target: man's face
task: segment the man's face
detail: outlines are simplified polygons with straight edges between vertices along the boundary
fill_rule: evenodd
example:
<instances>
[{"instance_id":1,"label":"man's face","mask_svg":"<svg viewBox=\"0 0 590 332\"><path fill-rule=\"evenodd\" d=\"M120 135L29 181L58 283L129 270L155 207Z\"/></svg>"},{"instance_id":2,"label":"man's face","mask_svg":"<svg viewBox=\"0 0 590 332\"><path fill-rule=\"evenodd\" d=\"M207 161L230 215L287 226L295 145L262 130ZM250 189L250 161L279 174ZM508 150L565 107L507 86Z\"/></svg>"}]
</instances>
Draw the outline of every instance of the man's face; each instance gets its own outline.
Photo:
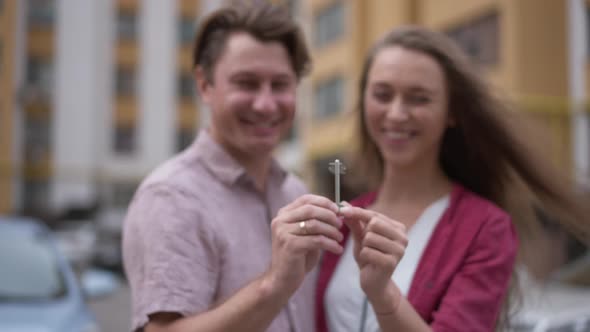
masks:
<instances>
[{"instance_id":1,"label":"man's face","mask_svg":"<svg viewBox=\"0 0 590 332\"><path fill-rule=\"evenodd\" d=\"M208 82L204 77L204 73L197 73L200 93L204 101L211 109L210 135L232 154L242 157L257 157L270 155L281 139L290 129L294 117L297 79L286 50L279 42L262 42L245 33L235 33L229 37L223 54L217 61L212 77L214 81Z\"/></svg>"}]
</instances>

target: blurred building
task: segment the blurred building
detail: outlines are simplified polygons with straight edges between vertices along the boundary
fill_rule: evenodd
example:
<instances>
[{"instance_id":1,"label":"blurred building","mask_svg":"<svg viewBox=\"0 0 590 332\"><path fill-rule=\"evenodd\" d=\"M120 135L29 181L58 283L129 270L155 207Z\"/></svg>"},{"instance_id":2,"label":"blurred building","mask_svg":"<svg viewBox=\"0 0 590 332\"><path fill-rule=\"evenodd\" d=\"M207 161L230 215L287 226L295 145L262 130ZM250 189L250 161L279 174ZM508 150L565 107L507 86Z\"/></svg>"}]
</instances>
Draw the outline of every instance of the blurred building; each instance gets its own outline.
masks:
<instances>
[{"instance_id":1,"label":"blurred building","mask_svg":"<svg viewBox=\"0 0 590 332\"><path fill-rule=\"evenodd\" d=\"M13 97L15 92L14 85L14 74L12 70L15 62L15 39L11 37L15 34L16 24L15 20L16 4L14 1L9 2L3 1L0 4L0 212L7 211L12 207L13 203L14 172L13 161L16 157L14 135L14 127Z\"/></svg>"},{"instance_id":2,"label":"blurred building","mask_svg":"<svg viewBox=\"0 0 590 332\"><path fill-rule=\"evenodd\" d=\"M55 216L70 210L122 207L127 204L139 180L159 163L190 143L198 126L198 111L194 101L195 92L192 79L191 47L200 6L197 0L162 1L158 0L7 0L0 2L0 66L0 213L20 213Z\"/></svg>"},{"instance_id":3,"label":"blurred building","mask_svg":"<svg viewBox=\"0 0 590 332\"><path fill-rule=\"evenodd\" d=\"M191 142L197 130L207 125L207 111L196 98L191 69L191 50L195 27L200 16L218 7L221 0L3 0L0 6L0 213L60 213L67 209L92 207L121 208L126 205L140 179L158 164ZM420 24L445 32L459 43L474 59L492 83L512 99L517 107L545 128L546 150L558 166L569 172L582 165L580 174L588 180L588 108L584 107L586 123L572 118L571 86L576 72L587 82L590 73L585 55L581 71L572 69L572 44L583 45L585 54L588 43L576 43L578 37L572 31L587 31L588 0L520 0L283 0L304 28L313 50L314 66L310 79L304 79L299 89L297 118L294 129L277 152L284 166L304 176L314 191L329 194L332 190L332 179L327 170L328 162L349 152L356 142L354 130L357 82L364 55L371 44L385 32L398 25ZM582 82L582 98L586 105L590 89ZM570 3L577 3L582 10L571 10Z\"/></svg>"},{"instance_id":4,"label":"blurred building","mask_svg":"<svg viewBox=\"0 0 590 332\"><path fill-rule=\"evenodd\" d=\"M571 72L568 68L571 50L570 40L572 15L568 1L542 0L378 0L364 1L342 0L304 0L304 7L311 23L311 37L315 62L312 77L312 105L303 125L304 153L307 162L306 175L321 193L331 192L332 181L327 171L328 161L349 152L355 141L354 125L356 121L355 108L358 81L364 55L368 47L385 32L396 26L411 24L423 25L444 32L454 39L476 62L492 84L498 87L522 111L543 127L544 149L559 167L569 173L573 172L574 146L585 155L578 159L588 159L589 144L587 132L588 104L585 96L586 128L580 128L582 135L574 135L572 124L572 104L570 100ZM586 16L588 1L572 0L582 11L581 15ZM586 81L590 74L586 56L582 71ZM590 180L587 166L588 160L582 161L585 166L582 176L584 181ZM583 16L576 28L589 29ZM574 43L584 45L584 40L574 39ZM590 89L584 89L586 97L590 94Z\"/></svg>"}]
</instances>

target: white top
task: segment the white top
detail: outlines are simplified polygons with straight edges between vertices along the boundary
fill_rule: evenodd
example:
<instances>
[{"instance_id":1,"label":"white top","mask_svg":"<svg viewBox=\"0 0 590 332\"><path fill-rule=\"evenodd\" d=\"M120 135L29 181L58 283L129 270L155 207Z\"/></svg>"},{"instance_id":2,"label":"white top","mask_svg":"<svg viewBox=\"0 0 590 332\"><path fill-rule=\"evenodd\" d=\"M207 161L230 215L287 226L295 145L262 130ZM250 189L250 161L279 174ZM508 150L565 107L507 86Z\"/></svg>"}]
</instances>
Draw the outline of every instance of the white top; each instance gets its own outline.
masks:
<instances>
[{"instance_id":1,"label":"white top","mask_svg":"<svg viewBox=\"0 0 590 332\"><path fill-rule=\"evenodd\" d=\"M366 298L360 286L359 269L353 255L354 240L350 237L346 245L343 255L339 261L333 276L328 286L324 303L329 331L334 332L341 332L360 331L362 317L363 305ZM403 296L407 296L415 271L432 233L449 204L449 194L432 203L425 210L408 232L408 244L403 257L392 275L392 279L399 288ZM379 324L369 303L363 331L368 332L379 331Z\"/></svg>"}]
</instances>

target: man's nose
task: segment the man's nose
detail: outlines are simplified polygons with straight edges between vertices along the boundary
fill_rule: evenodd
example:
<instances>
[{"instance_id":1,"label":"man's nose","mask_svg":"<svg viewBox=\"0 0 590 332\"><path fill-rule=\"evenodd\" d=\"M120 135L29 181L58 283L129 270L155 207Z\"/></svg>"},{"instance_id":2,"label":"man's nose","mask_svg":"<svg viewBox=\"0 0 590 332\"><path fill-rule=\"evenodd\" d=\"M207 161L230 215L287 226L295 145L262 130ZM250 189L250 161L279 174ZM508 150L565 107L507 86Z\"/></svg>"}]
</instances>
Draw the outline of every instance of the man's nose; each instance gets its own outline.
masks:
<instances>
[{"instance_id":1,"label":"man's nose","mask_svg":"<svg viewBox=\"0 0 590 332\"><path fill-rule=\"evenodd\" d=\"M277 107L277 103L271 87L267 85L263 85L257 93L255 97L253 108L255 111L264 112L272 112L276 111Z\"/></svg>"}]
</instances>

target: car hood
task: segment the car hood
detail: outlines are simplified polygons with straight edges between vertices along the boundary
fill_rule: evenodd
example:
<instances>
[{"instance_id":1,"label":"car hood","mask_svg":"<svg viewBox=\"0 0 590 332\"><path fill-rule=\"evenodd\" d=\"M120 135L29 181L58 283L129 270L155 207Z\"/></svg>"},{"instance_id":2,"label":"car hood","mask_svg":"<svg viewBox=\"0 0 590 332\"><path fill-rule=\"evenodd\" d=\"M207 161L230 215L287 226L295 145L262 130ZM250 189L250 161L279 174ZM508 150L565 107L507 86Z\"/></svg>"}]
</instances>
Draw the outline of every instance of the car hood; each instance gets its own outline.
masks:
<instances>
[{"instance_id":1,"label":"car hood","mask_svg":"<svg viewBox=\"0 0 590 332\"><path fill-rule=\"evenodd\" d=\"M0 303L0 331L25 332L62 332L66 331L70 324L80 316L84 315L85 307L81 301L74 301L71 299L66 298L63 300L39 303Z\"/></svg>"}]
</instances>

